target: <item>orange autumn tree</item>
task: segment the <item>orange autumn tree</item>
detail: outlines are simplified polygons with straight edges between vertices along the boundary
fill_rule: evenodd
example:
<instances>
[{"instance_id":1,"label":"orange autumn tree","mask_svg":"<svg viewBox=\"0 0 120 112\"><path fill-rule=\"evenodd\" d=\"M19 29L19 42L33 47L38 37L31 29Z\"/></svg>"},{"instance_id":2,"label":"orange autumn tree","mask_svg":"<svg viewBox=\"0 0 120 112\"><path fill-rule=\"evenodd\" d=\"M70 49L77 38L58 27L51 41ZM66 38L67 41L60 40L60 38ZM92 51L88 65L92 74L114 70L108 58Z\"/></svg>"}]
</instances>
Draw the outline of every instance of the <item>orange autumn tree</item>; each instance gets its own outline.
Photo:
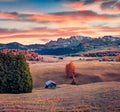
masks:
<instances>
[{"instance_id":1,"label":"orange autumn tree","mask_svg":"<svg viewBox=\"0 0 120 112\"><path fill-rule=\"evenodd\" d=\"M120 62L120 54L119 54L115 57L115 61Z\"/></svg>"},{"instance_id":2,"label":"orange autumn tree","mask_svg":"<svg viewBox=\"0 0 120 112\"><path fill-rule=\"evenodd\" d=\"M71 77L75 76L75 64L72 62L71 62L67 64L65 69L66 73L66 76L70 78L73 78Z\"/></svg>"}]
</instances>

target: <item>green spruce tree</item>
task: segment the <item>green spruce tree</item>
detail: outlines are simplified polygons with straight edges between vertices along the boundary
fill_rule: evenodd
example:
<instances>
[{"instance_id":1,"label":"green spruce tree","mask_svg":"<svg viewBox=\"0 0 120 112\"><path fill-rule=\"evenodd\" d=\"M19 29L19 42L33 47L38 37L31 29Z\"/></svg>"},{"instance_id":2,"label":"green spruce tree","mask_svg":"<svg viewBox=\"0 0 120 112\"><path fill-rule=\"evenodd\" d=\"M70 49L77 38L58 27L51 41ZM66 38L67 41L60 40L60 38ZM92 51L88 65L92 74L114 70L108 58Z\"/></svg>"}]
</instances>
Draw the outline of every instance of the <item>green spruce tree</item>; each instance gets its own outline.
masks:
<instances>
[{"instance_id":1,"label":"green spruce tree","mask_svg":"<svg viewBox=\"0 0 120 112\"><path fill-rule=\"evenodd\" d=\"M32 92L32 76L31 78L29 67L24 56L25 55L20 54L15 56L16 55L10 54L4 54L0 53L0 92L3 93L25 93Z\"/></svg>"}]
</instances>

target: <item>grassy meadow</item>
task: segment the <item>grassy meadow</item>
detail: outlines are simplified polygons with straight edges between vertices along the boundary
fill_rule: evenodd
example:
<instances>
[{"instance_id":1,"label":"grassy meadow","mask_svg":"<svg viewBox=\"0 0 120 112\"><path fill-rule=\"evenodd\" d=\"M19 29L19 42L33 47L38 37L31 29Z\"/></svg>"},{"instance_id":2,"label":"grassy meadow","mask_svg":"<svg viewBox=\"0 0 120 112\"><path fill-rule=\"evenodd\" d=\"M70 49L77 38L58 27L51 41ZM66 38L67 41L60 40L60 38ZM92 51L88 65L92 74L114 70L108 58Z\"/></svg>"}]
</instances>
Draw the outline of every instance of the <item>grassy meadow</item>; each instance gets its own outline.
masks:
<instances>
[{"instance_id":1,"label":"grassy meadow","mask_svg":"<svg viewBox=\"0 0 120 112\"><path fill-rule=\"evenodd\" d=\"M79 60L79 57L67 57L62 60L58 60L57 58L46 57L46 60L43 62L29 62L29 65L32 76L34 89L33 89L32 93L22 94L0 94L0 112L120 112L120 63L118 62L107 62L91 61ZM66 78L65 69L66 64L70 62L71 61L72 61L76 64L77 82L78 85L72 85L70 84L72 80L73 79ZM58 85L56 89L45 89L45 83L47 80L51 80L55 81Z\"/></svg>"},{"instance_id":2,"label":"grassy meadow","mask_svg":"<svg viewBox=\"0 0 120 112\"><path fill-rule=\"evenodd\" d=\"M40 63L30 64L30 68L31 72L33 78L34 88L44 87L45 82L48 80L52 80L56 82L58 84L70 84L72 80L73 79L66 78L65 69L66 64L70 62L71 60L75 63L77 76L77 83L80 84L85 84L97 82L112 81L120 81L120 63L118 62L108 62L90 61L82 61L78 59L80 58L72 58L68 57L61 61L57 61L56 63L56 59L54 62L44 62Z\"/></svg>"}]
</instances>

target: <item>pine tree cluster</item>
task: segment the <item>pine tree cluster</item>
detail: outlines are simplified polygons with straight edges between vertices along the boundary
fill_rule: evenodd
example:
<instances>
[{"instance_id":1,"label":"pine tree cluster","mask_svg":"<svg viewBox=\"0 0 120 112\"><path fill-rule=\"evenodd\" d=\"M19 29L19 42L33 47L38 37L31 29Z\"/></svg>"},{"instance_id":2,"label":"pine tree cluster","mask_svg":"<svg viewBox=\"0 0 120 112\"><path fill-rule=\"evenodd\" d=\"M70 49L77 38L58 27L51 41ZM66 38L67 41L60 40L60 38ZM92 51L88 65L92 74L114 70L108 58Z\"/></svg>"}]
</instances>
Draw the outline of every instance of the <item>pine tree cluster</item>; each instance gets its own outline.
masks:
<instances>
[{"instance_id":1,"label":"pine tree cluster","mask_svg":"<svg viewBox=\"0 0 120 112\"><path fill-rule=\"evenodd\" d=\"M0 53L0 93L27 93L32 92L32 76L31 78L29 67L26 61L25 56L21 54L17 55L9 54Z\"/></svg>"}]
</instances>

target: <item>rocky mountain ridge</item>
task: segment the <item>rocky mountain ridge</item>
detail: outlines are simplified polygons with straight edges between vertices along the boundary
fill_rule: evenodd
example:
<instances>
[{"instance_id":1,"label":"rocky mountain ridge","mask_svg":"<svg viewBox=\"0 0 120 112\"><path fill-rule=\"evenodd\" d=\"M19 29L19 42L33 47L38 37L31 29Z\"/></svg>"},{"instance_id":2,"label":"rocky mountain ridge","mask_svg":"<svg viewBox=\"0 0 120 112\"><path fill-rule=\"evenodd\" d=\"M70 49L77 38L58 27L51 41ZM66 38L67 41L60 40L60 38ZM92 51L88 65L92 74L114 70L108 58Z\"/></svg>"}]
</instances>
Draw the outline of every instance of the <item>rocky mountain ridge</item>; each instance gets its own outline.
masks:
<instances>
[{"instance_id":1,"label":"rocky mountain ridge","mask_svg":"<svg viewBox=\"0 0 120 112\"><path fill-rule=\"evenodd\" d=\"M81 52L89 51L90 50L103 48L110 47L119 47L120 49L120 36L106 36L97 38L93 38L84 36L71 36L71 37L66 39L62 38L58 38L57 41L54 41L52 40L45 44L37 44L25 45L15 42L10 43L6 44L0 44L0 49L6 49L4 48L11 49L19 49L24 50L35 51L39 53L39 54L50 55L67 55L76 53Z\"/></svg>"}]
</instances>

